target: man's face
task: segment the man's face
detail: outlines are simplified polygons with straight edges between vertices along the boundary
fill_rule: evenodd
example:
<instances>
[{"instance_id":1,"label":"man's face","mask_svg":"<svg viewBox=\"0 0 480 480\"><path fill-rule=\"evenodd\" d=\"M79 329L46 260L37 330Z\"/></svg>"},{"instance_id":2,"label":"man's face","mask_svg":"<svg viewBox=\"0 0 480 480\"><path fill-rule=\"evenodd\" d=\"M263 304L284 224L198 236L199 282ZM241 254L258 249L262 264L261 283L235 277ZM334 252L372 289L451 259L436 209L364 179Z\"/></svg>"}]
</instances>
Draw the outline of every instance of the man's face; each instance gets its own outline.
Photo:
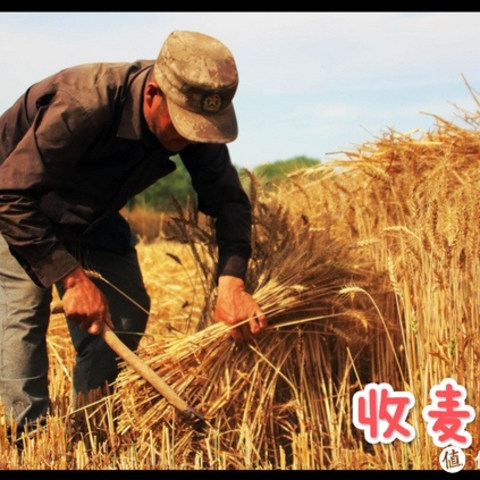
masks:
<instances>
[{"instance_id":1,"label":"man's face","mask_svg":"<svg viewBox=\"0 0 480 480\"><path fill-rule=\"evenodd\" d=\"M147 109L144 109L145 117L148 126L153 135L156 137L165 148L172 152L178 152L193 142L186 139L179 134L174 127L169 114L166 100L159 90L158 93L153 96L151 104Z\"/></svg>"}]
</instances>

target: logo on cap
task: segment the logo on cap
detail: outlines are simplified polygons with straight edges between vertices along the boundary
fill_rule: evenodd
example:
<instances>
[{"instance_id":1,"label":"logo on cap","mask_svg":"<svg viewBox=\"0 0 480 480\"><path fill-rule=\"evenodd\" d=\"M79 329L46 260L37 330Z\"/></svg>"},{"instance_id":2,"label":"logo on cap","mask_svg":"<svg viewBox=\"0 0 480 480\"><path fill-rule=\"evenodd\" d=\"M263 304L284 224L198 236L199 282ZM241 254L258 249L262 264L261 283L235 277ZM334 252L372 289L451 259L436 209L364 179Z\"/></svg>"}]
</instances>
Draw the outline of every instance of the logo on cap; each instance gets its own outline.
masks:
<instances>
[{"instance_id":1,"label":"logo on cap","mask_svg":"<svg viewBox=\"0 0 480 480\"><path fill-rule=\"evenodd\" d=\"M207 113L215 113L221 110L223 101L221 95L218 93L210 93L203 97L201 105L203 111Z\"/></svg>"}]
</instances>

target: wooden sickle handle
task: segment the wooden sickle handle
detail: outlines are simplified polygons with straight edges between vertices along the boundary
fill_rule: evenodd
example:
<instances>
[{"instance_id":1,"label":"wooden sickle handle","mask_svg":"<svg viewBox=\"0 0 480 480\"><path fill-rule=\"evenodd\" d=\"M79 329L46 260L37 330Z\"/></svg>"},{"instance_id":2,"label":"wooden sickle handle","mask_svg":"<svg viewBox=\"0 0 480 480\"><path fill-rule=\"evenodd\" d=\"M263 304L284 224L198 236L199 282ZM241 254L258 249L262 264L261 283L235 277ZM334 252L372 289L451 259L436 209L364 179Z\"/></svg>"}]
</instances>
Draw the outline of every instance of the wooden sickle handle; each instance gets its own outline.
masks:
<instances>
[{"instance_id":1,"label":"wooden sickle handle","mask_svg":"<svg viewBox=\"0 0 480 480\"><path fill-rule=\"evenodd\" d=\"M197 419L205 423L205 418L190 406L159 376L143 361L129 348L123 343L109 326L105 324L101 335L104 340L117 355L121 358L164 397L169 403L179 410L183 418L187 420L192 420ZM51 313L64 313L63 306L60 300L51 303Z\"/></svg>"}]
</instances>

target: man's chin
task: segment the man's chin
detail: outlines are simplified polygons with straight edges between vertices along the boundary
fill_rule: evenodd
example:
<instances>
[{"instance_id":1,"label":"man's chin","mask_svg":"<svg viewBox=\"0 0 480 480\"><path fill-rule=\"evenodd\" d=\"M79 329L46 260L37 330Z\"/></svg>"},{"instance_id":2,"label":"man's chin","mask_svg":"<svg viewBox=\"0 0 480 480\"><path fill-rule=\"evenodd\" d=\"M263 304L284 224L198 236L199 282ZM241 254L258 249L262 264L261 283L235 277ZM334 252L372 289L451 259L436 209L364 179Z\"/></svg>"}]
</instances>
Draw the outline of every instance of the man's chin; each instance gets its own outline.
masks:
<instances>
[{"instance_id":1,"label":"man's chin","mask_svg":"<svg viewBox=\"0 0 480 480\"><path fill-rule=\"evenodd\" d=\"M173 153L178 153L180 152L189 145L192 144L189 142L169 142L166 146L164 143L164 145L166 149Z\"/></svg>"}]
</instances>

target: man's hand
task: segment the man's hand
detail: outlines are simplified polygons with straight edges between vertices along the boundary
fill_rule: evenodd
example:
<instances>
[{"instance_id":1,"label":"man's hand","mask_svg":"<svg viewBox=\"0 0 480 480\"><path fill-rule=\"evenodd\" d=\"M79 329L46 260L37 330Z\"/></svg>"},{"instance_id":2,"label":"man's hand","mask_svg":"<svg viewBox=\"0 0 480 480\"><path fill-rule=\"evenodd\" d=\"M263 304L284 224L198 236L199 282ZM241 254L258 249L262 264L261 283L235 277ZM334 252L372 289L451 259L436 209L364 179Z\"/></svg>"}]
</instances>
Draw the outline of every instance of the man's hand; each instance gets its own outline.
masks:
<instances>
[{"instance_id":1,"label":"man's hand","mask_svg":"<svg viewBox=\"0 0 480 480\"><path fill-rule=\"evenodd\" d=\"M249 341L257 334L264 330L267 325L267 320L265 316L257 303L250 294L246 292L243 280L236 277L226 275L219 277L218 286L218 295L214 315L214 321L219 322L223 322L230 326L234 326L247 319L250 320L230 330L230 333L236 343L241 344Z\"/></svg>"},{"instance_id":2,"label":"man's hand","mask_svg":"<svg viewBox=\"0 0 480 480\"><path fill-rule=\"evenodd\" d=\"M63 309L69 320L73 321L93 335L101 334L106 323L113 330L113 326L109 309L108 302L103 294L89 278L85 272L81 267L77 267L74 271L64 277L61 281L65 291L62 299Z\"/></svg>"}]
</instances>

